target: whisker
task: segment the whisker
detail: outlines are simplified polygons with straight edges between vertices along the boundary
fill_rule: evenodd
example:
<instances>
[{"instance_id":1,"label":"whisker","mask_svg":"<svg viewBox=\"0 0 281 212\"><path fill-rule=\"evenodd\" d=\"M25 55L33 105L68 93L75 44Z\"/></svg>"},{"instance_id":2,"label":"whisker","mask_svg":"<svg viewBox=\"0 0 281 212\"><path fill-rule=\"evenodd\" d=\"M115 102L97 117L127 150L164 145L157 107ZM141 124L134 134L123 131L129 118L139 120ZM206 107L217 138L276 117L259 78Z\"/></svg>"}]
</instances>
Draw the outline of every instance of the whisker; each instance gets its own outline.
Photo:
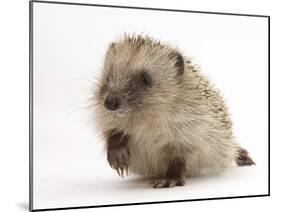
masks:
<instances>
[{"instance_id":1,"label":"whisker","mask_svg":"<svg viewBox=\"0 0 281 212\"><path fill-rule=\"evenodd\" d=\"M84 112L82 113L88 112L94 108L94 107L102 105L101 104L101 103L91 95L90 96L83 99L78 100L78 102L67 107L71 109L67 114L67 116L72 114L76 112Z\"/></svg>"}]
</instances>

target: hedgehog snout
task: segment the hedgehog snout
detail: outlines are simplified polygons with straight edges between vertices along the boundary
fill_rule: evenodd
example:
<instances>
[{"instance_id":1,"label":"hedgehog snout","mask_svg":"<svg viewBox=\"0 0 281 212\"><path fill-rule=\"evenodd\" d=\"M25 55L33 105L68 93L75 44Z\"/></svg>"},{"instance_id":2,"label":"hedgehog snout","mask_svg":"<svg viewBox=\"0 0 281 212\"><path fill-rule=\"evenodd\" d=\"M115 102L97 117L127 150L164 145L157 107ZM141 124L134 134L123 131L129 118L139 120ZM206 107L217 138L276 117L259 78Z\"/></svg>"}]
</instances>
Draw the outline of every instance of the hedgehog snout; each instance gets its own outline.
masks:
<instances>
[{"instance_id":1,"label":"hedgehog snout","mask_svg":"<svg viewBox=\"0 0 281 212\"><path fill-rule=\"evenodd\" d=\"M119 97L110 95L108 95L105 100L104 103L105 108L109 110L114 111L118 109L119 109L120 105L120 101L121 102Z\"/></svg>"}]
</instances>

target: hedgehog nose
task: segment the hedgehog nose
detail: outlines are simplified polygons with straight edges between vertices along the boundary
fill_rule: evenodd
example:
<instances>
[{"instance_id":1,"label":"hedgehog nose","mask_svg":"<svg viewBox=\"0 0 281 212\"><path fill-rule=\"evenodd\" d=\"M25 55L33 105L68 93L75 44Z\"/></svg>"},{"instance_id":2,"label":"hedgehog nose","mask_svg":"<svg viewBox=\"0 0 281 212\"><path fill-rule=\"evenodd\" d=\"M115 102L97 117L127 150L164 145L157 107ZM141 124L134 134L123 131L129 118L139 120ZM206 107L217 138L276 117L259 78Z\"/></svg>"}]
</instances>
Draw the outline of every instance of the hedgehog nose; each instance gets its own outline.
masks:
<instances>
[{"instance_id":1,"label":"hedgehog nose","mask_svg":"<svg viewBox=\"0 0 281 212\"><path fill-rule=\"evenodd\" d=\"M120 101L118 97L112 96L107 96L107 98L105 100L104 105L108 110L112 110L113 111L118 109L120 105Z\"/></svg>"}]
</instances>

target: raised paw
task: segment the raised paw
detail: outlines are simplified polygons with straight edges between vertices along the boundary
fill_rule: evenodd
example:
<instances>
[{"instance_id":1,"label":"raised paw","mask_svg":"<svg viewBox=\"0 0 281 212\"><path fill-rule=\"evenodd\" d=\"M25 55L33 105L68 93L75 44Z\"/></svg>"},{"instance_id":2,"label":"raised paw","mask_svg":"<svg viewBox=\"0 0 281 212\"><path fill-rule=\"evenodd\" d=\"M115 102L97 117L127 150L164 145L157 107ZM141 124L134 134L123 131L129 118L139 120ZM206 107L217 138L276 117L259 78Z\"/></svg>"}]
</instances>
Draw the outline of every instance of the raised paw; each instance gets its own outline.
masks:
<instances>
[{"instance_id":1,"label":"raised paw","mask_svg":"<svg viewBox=\"0 0 281 212\"><path fill-rule=\"evenodd\" d=\"M108 150L107 155L107 159L111 167L116 170L119 176L124 177L125 174L128 175L128 168L129 164L130 156L129 152L127 148L116 148Z\"/></svg>"},{"instance_id":2,"label":"raised paw","mask_svg":"<svg viewBox=\"0 0 281 212\"><path fill-rule=\"evenodd\" d=\"M151 186L154 188L169 188L177 186L181 186L185 185L185 183L184 179L175 179L171 178L173 179L158 179L154 180L151 182Z\"/></svg>"}]
</instances>

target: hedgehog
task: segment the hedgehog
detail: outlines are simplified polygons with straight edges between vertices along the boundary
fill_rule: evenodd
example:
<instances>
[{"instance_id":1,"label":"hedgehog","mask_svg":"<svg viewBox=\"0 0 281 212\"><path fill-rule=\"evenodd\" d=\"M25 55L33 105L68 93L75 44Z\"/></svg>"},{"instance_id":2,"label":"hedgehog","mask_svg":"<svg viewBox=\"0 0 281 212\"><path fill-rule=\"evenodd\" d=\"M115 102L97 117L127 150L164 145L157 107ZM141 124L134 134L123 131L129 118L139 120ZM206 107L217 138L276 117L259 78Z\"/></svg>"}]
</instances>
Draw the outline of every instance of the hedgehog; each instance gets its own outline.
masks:
<instances>
[{"instance_id":1,"label":"hedgehog","mask_svg":"<svg viewBox=\"0 0 281 212\"><path fill-rule=\"evenodd\" d=\"M200 68L192 62L191 58L184 55L178 48L147 35L125 34L118 40L110 43L106 52L98 84L94 93L95 108L94 112L97 126L103 137L109 165L122 177L130 172L150 179L150 187L157 188L184 186L187 178L195 176L205 171L220 172L235 163L239 166L255 164L249 155L247 150L241 147L234 138L231 119L223 98L218 89L213 86L201 72Z\"/></svg>"}]
</instances>

